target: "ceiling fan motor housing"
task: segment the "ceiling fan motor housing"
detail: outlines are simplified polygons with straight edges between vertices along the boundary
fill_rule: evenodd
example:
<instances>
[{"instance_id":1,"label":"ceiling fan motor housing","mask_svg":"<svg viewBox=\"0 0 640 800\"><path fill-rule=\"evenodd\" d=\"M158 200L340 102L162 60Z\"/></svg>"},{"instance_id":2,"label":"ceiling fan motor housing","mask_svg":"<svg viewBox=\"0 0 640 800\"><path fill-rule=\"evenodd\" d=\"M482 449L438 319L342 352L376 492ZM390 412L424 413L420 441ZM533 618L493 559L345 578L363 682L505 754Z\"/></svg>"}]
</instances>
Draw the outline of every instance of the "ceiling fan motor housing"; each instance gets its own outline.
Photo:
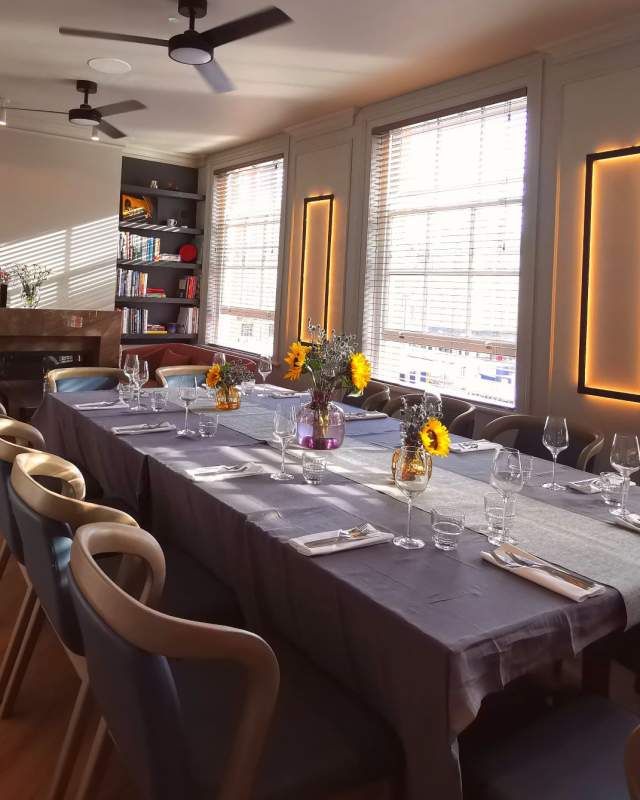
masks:
<instances>
[{"instance_id":1,"label":"ceiling fan motor housing","mask_svg":"<svg viewBox=\"0 0 640 800\"><path fill-rule=\"evenodd\" d=\"M72 109L68 112L68 117L70 122L76 125L85 126L96 126L100 124L101 120L101 115L99 111L83 104L80 108Z\"/></svg>"},{"instance_id":2,"label":"ceiling fan motor housing","mask_svg":"<svg viewBox=\"0 0 640 800\"><path fill-rule=\"evenodd\" d=\"M172 59L183 64L196 65L206 64L212 60L212 48L205 39L201 35L194 31L188 30L171 38L169 42L169 54Z\"/></svg>"}]
</instances>

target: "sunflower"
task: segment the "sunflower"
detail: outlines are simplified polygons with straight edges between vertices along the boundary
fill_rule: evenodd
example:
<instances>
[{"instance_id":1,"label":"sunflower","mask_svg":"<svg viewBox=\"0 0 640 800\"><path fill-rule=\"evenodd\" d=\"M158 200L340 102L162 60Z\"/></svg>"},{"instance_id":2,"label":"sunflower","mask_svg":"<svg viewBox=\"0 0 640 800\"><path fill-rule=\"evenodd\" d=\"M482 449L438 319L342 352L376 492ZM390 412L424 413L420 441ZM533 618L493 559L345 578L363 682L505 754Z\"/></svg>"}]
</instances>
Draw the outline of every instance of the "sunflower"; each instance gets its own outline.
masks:
<instances>
[{"instance_id":1,"label":"sunflower","mask_svg":"<svg viewBox=\"0 0 640 800\"><path fill-rule=\"evenodd\" d=\"M353 355L350 362L351 374L351 381L353 385L358 392L362 392L366 387L370 380L371 376L371 368L369 363L365 356L360 352Z\"/></svg>"},{"instance_id":2,"label":"sunflower","mask_svg":"<svg viewBox=\"0 0 640 800\"><path fill-rule=\"evenodd\" d=\"M450 436L448 430L444 424L435 418L429 418L420 431L420 438L425 449L430 455L441 456L447 456L449 452Z\"/></svg>"},{"instance_id":3,"label":"sunflower","mask_svg":"<svg viewBox=\"0 0 640 800\"><path fill-rule=\"evenodd\" d=\"M215 364L208 370L206 378L206 383L207 387L211 388L215 388L219 381L220 377L221 368L219 364Z\"/></svg>"},{"instance_id":4,"label":"sunflower","mask_svg":"<svg viewBox=\"0 0 640 800\"><path fill-rule=\"evenodd\" d=\"M290 369L285 373L284 378L293 381L300 378L305 362L307 354L311 348L307 346L303 345L299 342L293 342L290 347L290 351L283 360L289 365Z\"/></svg>"}]
</instances>

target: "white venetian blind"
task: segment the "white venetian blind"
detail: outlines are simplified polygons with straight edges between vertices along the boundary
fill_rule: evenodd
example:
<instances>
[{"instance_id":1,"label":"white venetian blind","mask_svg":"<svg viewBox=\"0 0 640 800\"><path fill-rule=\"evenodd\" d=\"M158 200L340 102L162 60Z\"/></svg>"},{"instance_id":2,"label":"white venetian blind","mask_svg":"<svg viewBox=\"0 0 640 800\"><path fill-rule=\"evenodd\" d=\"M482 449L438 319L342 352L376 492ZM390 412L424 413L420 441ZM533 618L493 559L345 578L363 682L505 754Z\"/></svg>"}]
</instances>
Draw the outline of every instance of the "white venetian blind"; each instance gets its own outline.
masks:
<instances>
[{"instance_id":1,"label":"white venetian blind","mask_svg":"<svg viewBox=\"0 0 640 800\"><path fill-rule=\"evenodd\" d=\"M526 137L527 101L523 93L456 110L439 117L373 133L363 329L363 346L377 378L417 388L434 387L448 394L510 406L515 404L518 298Z\"/></svg>"},{"instance_id":2,"label":"white venetian blind","mask_svg":"<svg viewBox=\"0 0 640 800\"><path fill-rule=\"evenodd\" d=\"M206 332L207 342L251 352L272 355L273 347L284 163L282 158L275 159L216 173L214 177L211 250L208 279Z\"/></svg>"}]
</instances>

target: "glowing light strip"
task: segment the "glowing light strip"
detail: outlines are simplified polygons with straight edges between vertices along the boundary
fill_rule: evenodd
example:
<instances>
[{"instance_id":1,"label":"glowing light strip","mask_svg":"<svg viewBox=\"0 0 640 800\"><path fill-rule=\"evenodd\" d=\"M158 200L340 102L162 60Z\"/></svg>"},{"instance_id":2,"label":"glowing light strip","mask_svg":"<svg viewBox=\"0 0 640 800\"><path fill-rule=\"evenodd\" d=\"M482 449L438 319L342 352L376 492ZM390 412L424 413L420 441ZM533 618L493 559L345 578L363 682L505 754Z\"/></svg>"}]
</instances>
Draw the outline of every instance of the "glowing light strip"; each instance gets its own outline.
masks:
<instances>
[{"instance_id":1,"label":"glowing light strip","mask_svg":"<svg viewBox=\"0 0 640 800\"><path fill-rule=\"evenodd\" d=\"M311 205L317 203L326 204L328 213L327 230L324 300L323 320L313 320L314 323L320 323L326 330L328 323L331 275L331 260L334 205L334 194L309 197L304 198L304 207L303 224L299 306L298 337L302 342L307 340L307 326L308 322L306 310L309 304L305 302L305 277L307 266L308 254L309 210Z\"/></svg>"}]
</instances>

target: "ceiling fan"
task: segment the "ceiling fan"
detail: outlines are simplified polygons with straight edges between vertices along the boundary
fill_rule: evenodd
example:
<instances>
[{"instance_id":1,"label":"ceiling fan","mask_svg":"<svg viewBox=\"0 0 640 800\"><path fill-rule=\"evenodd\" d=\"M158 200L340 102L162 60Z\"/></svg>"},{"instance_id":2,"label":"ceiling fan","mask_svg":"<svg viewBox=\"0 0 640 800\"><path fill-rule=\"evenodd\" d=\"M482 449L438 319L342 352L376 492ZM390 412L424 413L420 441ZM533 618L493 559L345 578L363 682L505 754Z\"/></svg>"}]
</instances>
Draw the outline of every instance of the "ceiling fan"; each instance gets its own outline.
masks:
<instances>
[{"instance_id":1,"label":"ceiling fan","mask_svg":"<svg viewBox=\"0 0 640 800\"><path fill-rule=\"evenodd\" d=\"M185 32L174 36L167 40L134 35L60 27L59 33L66 35L154 45L167 47L169 56L174 60L181 63L194 66L207 83L217 92L231 91L235 86L214 58L214 49L224 44L288 23L292 20L286 13L275 7L270 7L202 32L195 31L195 20L206 16L208 4L206 0L178 0L178 12L189 19L189 27Z\"/></svg>"},{"instance_id":2,"label":"ceiling fan","mask_svg":"<svg viewBox=\"0 0 640 800\"><path fill-rule=\"evenodd\" d=\"M88 96L96 93L98 88L95 82L84 80L76 80L76 90L84 95L83 103L77 108L71 109L67 112L39 109L10 107L12 110L59 114L67 115L70 123L80 126L91 126L112 138L117 139L122 138L127 135L103 119L105 117L147 108L144 104L136 100L129 100L95 108L91 107L88 102Z\"/></svg>"}]
</instances>

